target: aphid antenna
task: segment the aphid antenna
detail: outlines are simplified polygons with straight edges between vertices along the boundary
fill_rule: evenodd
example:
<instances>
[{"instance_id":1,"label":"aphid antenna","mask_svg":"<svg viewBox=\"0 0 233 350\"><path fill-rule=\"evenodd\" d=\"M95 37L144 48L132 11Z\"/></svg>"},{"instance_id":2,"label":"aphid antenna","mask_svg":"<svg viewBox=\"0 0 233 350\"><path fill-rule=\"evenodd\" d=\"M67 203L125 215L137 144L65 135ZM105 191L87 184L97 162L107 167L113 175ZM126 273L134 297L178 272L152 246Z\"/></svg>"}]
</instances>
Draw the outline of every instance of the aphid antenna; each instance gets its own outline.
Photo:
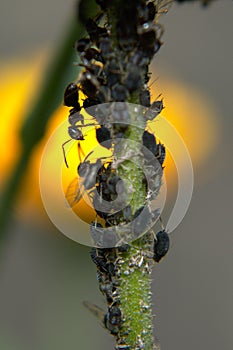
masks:
<instances>
[{"instance_id":1,"label":"aphid antenna","mask_svg":"<svg viewBox=\"0 0 233 350\"><path fill-rule=\"evenodd\" d=\"M166 231L169 235L169 230L168 230L165 228L163 220L161 216L160 215L159 219L162 231Z\"/></svg>"},{"instance_id":2,"label":"aphid antenna","mask_svg":"<svg viewBox=\"0 0 233 350\"><path fill-rule=\"evenodd\" d=\"M157 20L160 15L165 14L168 12L174 1L175 0L158 0L156 5L157 7L157 9L155 19Z\"/></svg>"},{"instance_id":3,"label":"aphid antenna","mask_svg":"<svg viewBox=\"0 0 233 350\"><path fill-rule=\"evenodd\" d=\"M159 100L159 99L162 95L162 93L158 94L160 95L156 95L158 96L156 97L154 102ZM163 101L163 97L162 96L161 101Z\"/></svg>"},{"instance_id":4,"label":"aphid antenna","mask_svg":"<svg viewBox=\"0 0 233 350\"><path fill-rule=\"evenodd\" d=\"M160 215L159 219L162 230L165 231L165 229L162 218Z\"/></svg>"},{"instance_id":5,"label":"aphid antenna","mask_svg":"<svg viewBox=\"0 0 233 350\"><path fill-rule=\"evenodd\" d=\"M155 82L160 78L158 77L156 77L148 86L149 90ZM161 94L160 93L160 95L161 95Z\"/></svg>"}]
</instances>

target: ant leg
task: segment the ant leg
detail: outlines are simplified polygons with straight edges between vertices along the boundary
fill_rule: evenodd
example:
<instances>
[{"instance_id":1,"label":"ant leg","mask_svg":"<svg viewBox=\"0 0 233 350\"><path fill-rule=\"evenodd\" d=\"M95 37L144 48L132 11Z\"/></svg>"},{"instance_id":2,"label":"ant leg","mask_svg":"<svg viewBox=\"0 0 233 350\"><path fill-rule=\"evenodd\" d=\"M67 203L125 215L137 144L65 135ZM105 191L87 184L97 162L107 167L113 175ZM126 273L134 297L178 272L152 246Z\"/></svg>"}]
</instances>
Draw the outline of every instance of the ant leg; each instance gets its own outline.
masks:
<instances>
[{"instance_id":1,"label":"ant leg","mask_svg":"<svg viewBox=\"0 0 233 350\"><path fill-rule=\"evenodd\" d=\"M62 148L64 160L65 163L67 168L69 168L66 157L65 150L64 146L72 140L73 139L70 139L68 140L62 144Z\"/></svg>"},{"instance_id":2,"label":"ant leg","mask_svg":"<svg viewBox=\"0 0 233 350\"><path fill-rule=\"evenodd\" d=\"M161 148L161 144L160 142L157 146L157 152L156 157L157 159L160 158L162 153Z\"/></svg>"}]
</instances>

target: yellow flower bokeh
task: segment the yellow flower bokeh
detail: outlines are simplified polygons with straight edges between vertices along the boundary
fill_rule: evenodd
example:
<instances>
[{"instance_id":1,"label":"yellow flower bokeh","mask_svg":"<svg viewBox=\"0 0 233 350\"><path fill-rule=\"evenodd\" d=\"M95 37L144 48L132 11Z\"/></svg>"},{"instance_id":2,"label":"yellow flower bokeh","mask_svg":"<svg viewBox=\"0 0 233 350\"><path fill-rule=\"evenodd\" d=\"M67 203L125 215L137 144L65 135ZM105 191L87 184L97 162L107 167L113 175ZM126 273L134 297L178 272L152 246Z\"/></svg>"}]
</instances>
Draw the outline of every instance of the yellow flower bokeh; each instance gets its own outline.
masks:
<instances>
[{"instance_id":1,"label":"yellow flower bokeh","mask_svg":"<svg viewBox=\"0 0 233 350\"><path fill-rule=\"evenodd\" d=\"M43 54L29 59L15 60L8 63L2 63L1 68L1 80L0 93L2 98L1 111L1 122L0 135L1 141L0 156L1 160L0 165L0 185L2 188L10 173L14 168L14 164L20 153L20 145L19 132L23 119L34 100L39 87L41 76L45 66L47 55ZM176 128L184 140L189 150L195 169L201 166L207 157L213 152L217 145L218 135L218 128L216 114L214 108L202 93L191 87L183 84L175 80L160 79L158 85L160 90L158 91L152 87L151 91L154 98L162 91L164 99L165 108L162 113L163 117L168 119ZM27 174L24 180L23 192L20 196L20 213L34 213L38 214L38 208L41 212L42 205L40 197L38 176L41 156L45 145L50 136L58 125L67 118L68 110L65 106L60 106L54 113L49 121L46 135L34 151ZM168 153L165 163L165 173L168 181L172 180L174 176L170 171L172 162L170 155ZM57 169L53 166L48 172L48 191L53 191L51 180L52 176L56 176ZM83 148L85 152L89 151L90 143L85 145L85 141L83 141ZM149 126L154 132L156 129L156 121ZM64 135L64 141L68 139L68 135ZM61 144L59 149L54 151L61 152Z\"/></svg>"}]
</instances>

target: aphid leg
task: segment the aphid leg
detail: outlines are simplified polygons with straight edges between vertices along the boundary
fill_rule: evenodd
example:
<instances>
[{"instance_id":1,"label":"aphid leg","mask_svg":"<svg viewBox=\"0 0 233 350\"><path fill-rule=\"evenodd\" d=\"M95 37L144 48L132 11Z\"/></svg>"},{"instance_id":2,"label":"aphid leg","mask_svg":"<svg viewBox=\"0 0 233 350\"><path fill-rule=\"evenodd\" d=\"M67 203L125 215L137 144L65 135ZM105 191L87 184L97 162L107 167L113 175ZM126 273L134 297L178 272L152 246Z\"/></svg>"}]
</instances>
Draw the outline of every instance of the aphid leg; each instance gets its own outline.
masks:
<instances>
[{"instance_id":1,"label":"aphid leg","mask_svg":"<svg viewBox=\"0 0 233 350\"><path fill-rule=\"evenodd\" d=\"M161 225L162 230L165 231L165 229L162 218L163 217L159 216L159 220Z\"/></svg>"}]
</instances>

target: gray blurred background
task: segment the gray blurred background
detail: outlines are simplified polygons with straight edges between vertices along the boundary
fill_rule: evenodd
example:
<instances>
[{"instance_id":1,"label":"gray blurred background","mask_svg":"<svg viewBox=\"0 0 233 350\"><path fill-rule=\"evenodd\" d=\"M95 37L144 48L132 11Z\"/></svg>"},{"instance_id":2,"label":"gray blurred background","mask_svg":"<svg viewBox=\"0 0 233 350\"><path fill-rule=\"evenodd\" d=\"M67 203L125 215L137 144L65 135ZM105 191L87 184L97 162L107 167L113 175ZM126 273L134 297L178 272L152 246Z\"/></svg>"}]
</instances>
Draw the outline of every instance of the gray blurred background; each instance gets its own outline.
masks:
<instances>
[{"instance_id":1,"label":"gray blurred background","mask_svg":"<svg viewBox=\"0 0 233 350\"><path fill-rule=\"evenodd\" d=\"M162 80L162 72L203 91L214 102L221 127L219 134L219 149L206 160L205 166L195 171L195 185L192 201L188 212L180 226L172 234L172 247L166 259L153 271L154 309L156 316L156 333L164 350L196 349L215 350L229 350L233 348L233 259L232 204L233 200L232 179L233 170L232 161L233 140L232 136L233 76L232 70L233 54L232 40L233 34L233 1L220 0L203 10L199 4L175 5L163 21L166 30L163 39L165 43L154 64ZM89 249L71 241L58 232L48 220L37 223L21 221L15 215L10 226L9 235L1 256L0 279L0 350L38 350L113 349L113 339L102 329L98 322L82 305L82 300L90 300L100 305L104 304L97 285L94 266L89 259ZM9 0L0 2L1 60L19 56L44 46L53 47L62 35L71 15L74 4L73 0L60 1L50 0ZM196 143L203 143L204 139L197 139ZM201 180L208 174L206 182Z\"/></svg>"}]
</instances>

